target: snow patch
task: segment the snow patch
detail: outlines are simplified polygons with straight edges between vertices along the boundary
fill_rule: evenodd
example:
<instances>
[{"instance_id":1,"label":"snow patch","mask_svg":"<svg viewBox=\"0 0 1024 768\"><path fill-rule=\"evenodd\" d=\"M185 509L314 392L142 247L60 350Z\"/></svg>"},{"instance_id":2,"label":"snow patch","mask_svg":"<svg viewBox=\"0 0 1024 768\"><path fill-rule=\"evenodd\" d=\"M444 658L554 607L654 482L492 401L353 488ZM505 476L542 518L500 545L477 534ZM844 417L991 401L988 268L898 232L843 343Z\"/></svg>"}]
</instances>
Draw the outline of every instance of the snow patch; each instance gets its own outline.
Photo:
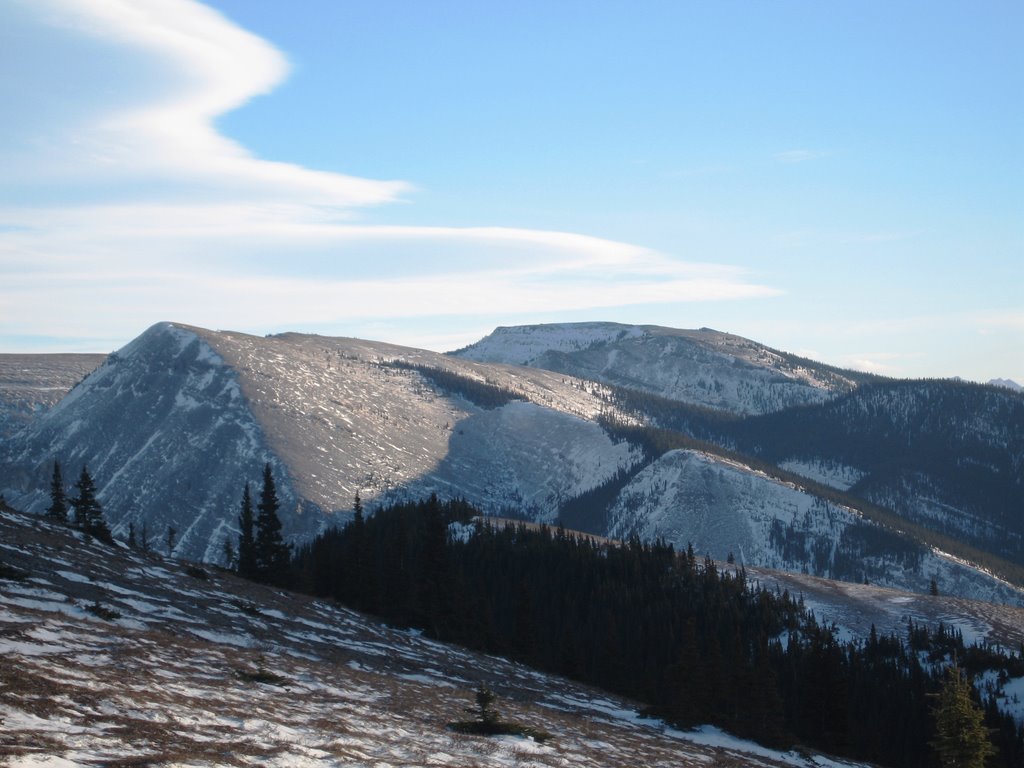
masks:
<instances>
[{"instance_id":1,"label":"snow patch","mask_svg":"<svg viewBox=\"0 0 1024 768\"><path fill-rule=\"evenodd\" d=\"M867 474L853 467L834 462L790 459L778 464L781 468L807 478L814 481L840 490L847 491Z\"/></svg>"}]
</instances>

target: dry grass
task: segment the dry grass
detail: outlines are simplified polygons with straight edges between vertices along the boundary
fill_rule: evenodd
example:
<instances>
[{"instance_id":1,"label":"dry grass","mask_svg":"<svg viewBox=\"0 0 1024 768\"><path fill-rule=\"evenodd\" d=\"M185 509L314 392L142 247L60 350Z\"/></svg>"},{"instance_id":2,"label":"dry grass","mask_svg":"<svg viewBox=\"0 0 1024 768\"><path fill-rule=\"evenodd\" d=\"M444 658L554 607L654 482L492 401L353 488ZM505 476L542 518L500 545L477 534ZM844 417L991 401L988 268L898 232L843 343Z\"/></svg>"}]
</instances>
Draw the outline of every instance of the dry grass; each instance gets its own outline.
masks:
<instances>
[{"instance_id":1,"label":"dry grass","mask_svg":"<svg viewBox=\"0 0 1024 768\"><path fill-rule=\"evenodd\" d=\"M215 570L204 580L188 574L184 565L73 539L67 532L41 525L27 527L0 513L1 550L34 574L31 582L0 581L0 718L0 764L16 766L29 755L55 755L81 765L132 766L532 766L670 766L751 764L740 752L695 745L652 724L638 724L630 715L630 703L499 660L438 644L324 603L235 579ZM446 727L474 705L474 689L483 681L495 690L502 719L552 734L551 740L457 734ZM120 617L107 619L93 615L87 607L97 599ZM758 765L779 765L774 758L757 756Z\"/></svg>"}]
</instances>

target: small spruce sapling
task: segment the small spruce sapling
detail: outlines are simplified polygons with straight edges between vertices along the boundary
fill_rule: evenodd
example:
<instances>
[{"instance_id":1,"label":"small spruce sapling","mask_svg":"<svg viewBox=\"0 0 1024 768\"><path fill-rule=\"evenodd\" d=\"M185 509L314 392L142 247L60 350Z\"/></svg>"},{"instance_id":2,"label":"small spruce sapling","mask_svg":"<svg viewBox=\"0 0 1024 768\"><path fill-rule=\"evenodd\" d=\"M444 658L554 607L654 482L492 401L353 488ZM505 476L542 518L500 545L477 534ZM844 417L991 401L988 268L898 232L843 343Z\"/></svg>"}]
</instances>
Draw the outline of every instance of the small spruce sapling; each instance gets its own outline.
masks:
<instances>
[{"instance_id":1,"label":"small spruce sapling","mask_svg":"<svg viewBox=\"0 0 1024 768\"><path fill-rule=\"evenodd\" d=\"M493 725L497 723L499 719L498 714L493 707L495 695L486 683L482 683L475 693L479 719L482 724L487 725ZM470 709L466 711L474 712Z\"/></svg>"},{"instance_id":2,"label":"small spruce sapling","mask_svg":"<svg viewBox=\"0 0 1024 768\"><path fill-rule=\"evenodd\" d=\"M466 712L477 715L478 719L470 721L460 721L449 723L449 728L458 732L463 733L486 736L504 735L523 736L532 738L538 742L542 742L550 738L550 733L514 722L502 721L493 706L496 696L486 683L481 683L475 692L476 708L466 708Z\"/></svg>"},{"instance_id":3,"label":"small spruce sapling","mask_svg":"<svg viewBox=\"0 0 1024 768\"><path fill-rule=\"evenodd\" d=\"M236 563L236 555L234 546L229 536L225 536L222 543L222 554L224 561L224 567L229 570L234 570Z\"/></svg>"}]
</instances>

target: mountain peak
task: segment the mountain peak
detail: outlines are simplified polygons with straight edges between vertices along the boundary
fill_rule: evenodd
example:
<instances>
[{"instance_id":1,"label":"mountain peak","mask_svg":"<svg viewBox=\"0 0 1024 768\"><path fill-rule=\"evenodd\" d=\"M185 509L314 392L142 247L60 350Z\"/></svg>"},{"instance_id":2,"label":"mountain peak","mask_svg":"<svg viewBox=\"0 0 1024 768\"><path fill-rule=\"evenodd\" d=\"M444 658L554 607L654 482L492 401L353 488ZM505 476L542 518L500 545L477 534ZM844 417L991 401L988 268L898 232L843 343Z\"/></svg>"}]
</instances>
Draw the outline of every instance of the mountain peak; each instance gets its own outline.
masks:
<instances>
[{"instance_id":1,"label":"mountain peak","mask_svg":"<svg viewBox=\"0 0 1024 768\"><path fill-rule=\"evenodd\" d=\"M1002 387L1017 392L1024 392L1024 385L1022 385L1013 380L1000 378L989 380L990 385Z\"/></svg>"},{"instance_id":2,"label":"mountain peak","mask_svg":"<svg viewBox=\"0 0 1024 768\"><path fill-rule=\"evenodd\" d=\"M532 366L617 386L640 390L660 397L737 414L760 414L798 405L820 403L871 378L864 374L841 370L785 353L736 335L705 327L691 331L651 325L628 325L606 322L573 323L500 327L476 343L452 353L455 357L483 362Z\"/></svg>"}]
</instances>

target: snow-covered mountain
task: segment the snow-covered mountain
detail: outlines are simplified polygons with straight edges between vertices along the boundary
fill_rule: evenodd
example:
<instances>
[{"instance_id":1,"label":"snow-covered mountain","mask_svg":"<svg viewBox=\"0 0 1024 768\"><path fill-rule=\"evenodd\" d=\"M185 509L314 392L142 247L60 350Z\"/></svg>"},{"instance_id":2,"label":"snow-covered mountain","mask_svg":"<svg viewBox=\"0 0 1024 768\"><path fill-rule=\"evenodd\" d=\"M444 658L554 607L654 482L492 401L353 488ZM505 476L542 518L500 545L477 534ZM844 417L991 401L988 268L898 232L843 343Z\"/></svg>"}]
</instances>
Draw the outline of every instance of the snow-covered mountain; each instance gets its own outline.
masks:
<instances>
[{"instance_id":1,"label":"snow-covered mountain","mask_svg":"<svg viewBox=\"0 0 1024 768\"><path fill-rule=\"evenodd\" d=\"M378 503L436 492L447 497L464 496L491 513L516 509L553 522L560 499L580 493L639 460L639 453L624 442L615 443L592 419L604 406L591 388L544 371L487 367L386 344L294 334L263 338L161 323L113 355L56 407L31 423L3 449L0 490L12 503L36 513L46 509L52 462L60 461L69 482L87 464L116 537L144 527L161 547L167 526L177 529L177 553L189 557L217 560L224 537L236 535L236 517L243 483L258 481L263 463L270 462L276 476L286 534L297 541L333 522L332 512L350 509L356 493ZM390 365L399 362L444 366L483 386L502 387L523 398L498 408L481 408L463 397L438 392L419 372Z\"/></svg>"},{"instance_id":2,"label":"snow-covered mountain","mask_svg":"<svg viewBox=\"0 0 1024 768\"><path fill-rule=\"evenodd\" d=\"M1016 392L1024 392L1024 386L1011 379L999 378L988 381L990 385L1006 388Z\"/></svg>"},{"instance_id":3,"label":"snow-covered mountain","mask_svg":"<svg viewBox=\"0 0 1024 768\"><path fill-rule=\"evenodd\" d=\"M697 330L682 330L653 326L634 326L611 323L574 323L500 327L480 341L451 354L476 361L519 364L565 373L576 377L640 390L676 401L743 414L771 412L792 406L823 402L836 393L845 392L869 378L866 374L839 370L772 349L741 337L705 328Z\"/></svg>"},{"instance_id":4,"label":"snow-covered mountain","mask_svg":"<svg viewBox=\"0 0 1024 768\"><path fill-rule=\"evenodd\" d=\"M568 504L590 493L606 493L590 531L617 536L663 537L724 559L730 551L748 565L767 565L926 592L933 578L944 593L1024 605L1024 594L987 574L958 565L899 534L865 522L849 508L710 452L676 451L656 456L605 430L599 417L611 417L618 424L641 424L642 417L619 406L609 385L535 367L476 361L376 342L296 334L260 337L160 323L112 356L54 408L36 418L0 449L0 491L14 506L38 513L46 509L53 461L60 461L69 484L87 464L116 537L146 530L155 548L164 552L168 527L177 531L176 555L219 562L224 541L236 538L238 508L244 482L257 482L266 461L274 470L286 536L300 542L327 525L346 522L357 492L369 508L435 493L444 498L463 497L487 513L555 523ZM598 344L639 344L635 349L666 359L662 369L643 356L650 371L670 371L674 352L696 344L707 358L708 370L721 371L722 392L763 392L745 403L824 398L856 382L714 331L682 332L592 324L573 342L574 325L554 334L563 348L598 354ZM855 468L802 461L789 466L801 470L858 481ZM602 351L605 359L624 361L631 352ZM506 360L535 360L528 355L508 356ZM680 388L686 377L676 365Z\"/></svg>"},{"instance_id":5,"label":"snow-covered mountain","mask_svg":"<svg viewBox=\"0 0 1024 768\"><path fill-rule=\"evenodd\" d=\"M1024 485L1024 399L1011 389L950 380L899 381L839 370L767 348L754 342L707 329L684 331L645 326L588 323L502 328L456 354L476 359L520 362L603 382L612 390L611 401L644 424L673 431L773 464L816 483L841 490L853 505L859 500L882 507L937 536L954 538L1011 563L1010 569L1024 574L1024 523L1019 514ZM628 525L644 531L644 524L625 515ZM688 517L678 524L691 533L695 525Z\"/></svg>"},{"instance_id":6,"label":"snow-covered mountain","mask_svg":"<svg viewBox=\"0 0 1024 768\"><path fill-rule=\"evenodd\" d=\"M701 550L715 558L794 572L807 572L851 582L871 584L925 592L933 580L942 593L1023 606L1022 592L946 554L899 536L866 519L849 507L815 496L798 486L772 479L742 465L696 451L672 450L645 467L619 494L610 512L608 536L623 539L636 535L647 541L662 539L683 550L691 542L700 542Z\"/></svg>"},{"instance_id":7,"label":"snow-covered mountain","mask_svg":"<svg viewBox=\"0 0 1024 768\"><path fill-rule=\"evenodd\" d=\"M236 502L244 481L258 479L264 463L271 462L280 474L278 489L284 506L297 511L301 505L280 461L270 449L240 390L238 378L212 349L191 332L166 324L151 329L109 358L51 410L31 422L21 434L7 445L2 493L25 508L39 513L49 504L44 478L57 460L70 484L86 464L100 491L100 497L115 535L124 537L131 522L139 534L163 543L168 527L175 528L179 551L194 558L214 558L222 538L233 530ZM315 515L288 514L287 524L291 532L313 533L318 526L307 524Z\"/></svg>"}]
</instances>

